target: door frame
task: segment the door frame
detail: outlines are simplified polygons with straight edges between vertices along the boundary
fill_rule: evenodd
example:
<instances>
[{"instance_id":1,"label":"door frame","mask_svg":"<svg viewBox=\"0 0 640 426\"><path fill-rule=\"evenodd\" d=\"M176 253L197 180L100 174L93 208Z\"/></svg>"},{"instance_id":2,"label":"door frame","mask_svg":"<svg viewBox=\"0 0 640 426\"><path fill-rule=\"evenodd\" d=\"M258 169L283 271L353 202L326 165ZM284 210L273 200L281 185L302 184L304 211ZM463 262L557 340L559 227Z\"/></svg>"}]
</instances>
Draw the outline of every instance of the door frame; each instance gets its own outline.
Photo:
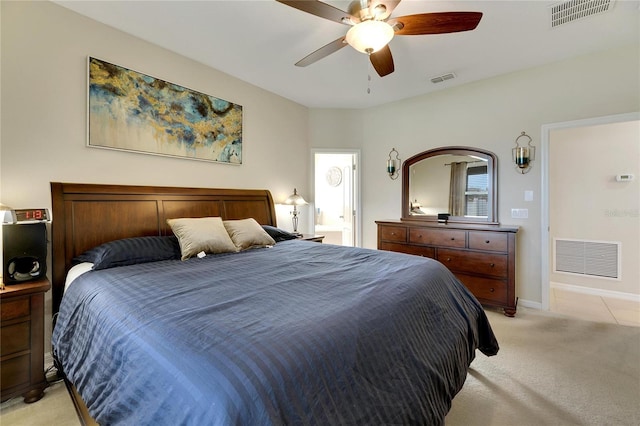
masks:
<instances>
[{"instance_id":1,"label":"door frame","mask_svg":"<svg viewBox=\"0 0 640 426\"><path fill-rule=\"evenodd\" d=\"M310 167L309 186L312 192L312 199L316 200L315 187L315 154L350 154L354 156L355 173L353 175L354 178L352 183L355 194L354 206L355 210L355 226L352 228L355 233L355 247L362 247L362 225L361 202L361 169L360 162L361 152L359 149L319 148L312 148L310 154ZM314 224L316 211L314 207L312 218Z\"/></svg>"},{"instance_id":2,"label":"door frame","mask_svg":"<svg viewBox=\"0 0 640 426\"><path fill-rule=\"evenodd\" d=\"M554 130L570 128L586 127L598 125L640 120L640 112L634 112L563 122L542 125L541 130L541 172L541 214L542 212L541 224L541 309L549 311L550 307L550 226L549 171L549 148L551 141L551 132Z\"/></svg>"}]
</instances>

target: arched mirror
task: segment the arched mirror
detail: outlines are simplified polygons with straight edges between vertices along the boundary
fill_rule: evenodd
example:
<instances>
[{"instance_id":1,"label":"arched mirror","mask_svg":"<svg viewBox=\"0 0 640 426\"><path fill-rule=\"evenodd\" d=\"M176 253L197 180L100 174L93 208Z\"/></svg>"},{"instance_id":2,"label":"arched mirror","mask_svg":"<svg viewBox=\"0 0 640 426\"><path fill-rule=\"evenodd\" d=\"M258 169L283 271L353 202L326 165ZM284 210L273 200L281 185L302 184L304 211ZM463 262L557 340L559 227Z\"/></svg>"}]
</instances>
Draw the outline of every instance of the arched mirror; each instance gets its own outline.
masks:
<instances>
[{"instance_id":1,"label":"arched mirror","mask_svg":"<svg viewBox=\"0 0 640 426\"><path fill-rule=\"evenodd\" d=\"M420 153L406 160L402 167L403 180L402 207L402 220L438 221L438 214L448 214L448 222L457 222L491 224L497 224L497 158L494 153L477 148L465 147L442 147Z\"/></svg>"}]
</instances>

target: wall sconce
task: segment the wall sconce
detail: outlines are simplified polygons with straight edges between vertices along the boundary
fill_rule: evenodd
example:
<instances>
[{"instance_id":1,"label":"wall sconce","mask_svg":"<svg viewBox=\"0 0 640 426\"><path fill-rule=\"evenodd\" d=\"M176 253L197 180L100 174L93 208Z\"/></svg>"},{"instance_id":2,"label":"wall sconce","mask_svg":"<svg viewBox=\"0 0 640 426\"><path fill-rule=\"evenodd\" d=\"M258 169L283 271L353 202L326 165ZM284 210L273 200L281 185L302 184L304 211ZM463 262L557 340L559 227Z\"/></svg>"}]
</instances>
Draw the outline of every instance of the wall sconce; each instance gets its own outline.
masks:
<instances>
[{"instance_id":1,"label":"wall sconce","mask_svg":"<svg viewBox=\"0 0 640 426\"><path fill-rule=\"evenodd\" d=\"M399 157L399 153L394 148L390 151L387 163L387 172L390 178L393 180L397 179L399 175L399 168L401 161ZM393 153L395 153L395 158L392 158Z\"/></svg>"},{"instance_id":2,"label":"wall sconce","mask_svg":"<svg viewBox=\"0 0 640 426\"><path fill-rule=\"evenodd\" d=\"M513 160L516 165L516 169L522 174L524 174L530 171L531 163L535 158L535 147L531 145L532 139L524 131L515 139L516 146L512 151ZM524 145L520 146L518 141L522 138L528 138L528 143L525 147Z\"/></svg>"},{"instance_id":3,"label":"wall sconce","mask_svg":"<svg viewBox=\"0 0 640 426\"><path fill-rule=\"evenodd\" d=\"M293 234L300 235L297 230L298 224L298 217L299 211L297 210L297 206L306 205L308 204L301 195L298 194L296 189L294 187L294 191L284 202L284 204L293 205L293 211L291 212L292 216L293 228Z\"/></svg>"}]
</instances>

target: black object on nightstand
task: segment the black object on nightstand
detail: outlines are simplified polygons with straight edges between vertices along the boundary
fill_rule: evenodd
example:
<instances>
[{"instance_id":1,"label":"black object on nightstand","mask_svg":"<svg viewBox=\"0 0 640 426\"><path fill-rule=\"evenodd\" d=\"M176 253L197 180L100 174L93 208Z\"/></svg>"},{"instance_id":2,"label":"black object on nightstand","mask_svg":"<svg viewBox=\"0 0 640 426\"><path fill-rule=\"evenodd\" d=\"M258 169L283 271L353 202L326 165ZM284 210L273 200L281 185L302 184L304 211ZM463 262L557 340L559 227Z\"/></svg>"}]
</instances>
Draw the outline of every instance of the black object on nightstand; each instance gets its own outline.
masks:
<instances>
[{"instance_id":1,"label":"black object on nightstand","mask_svg":"<svg viewBox=\"0 0 640 426\"><path fill-rule=\"evenodd\" d=\"M310 241L322 243L325 237L324 235L312 234L301 234L298 238L306 241Z\"/></svg>"}]
</instances>

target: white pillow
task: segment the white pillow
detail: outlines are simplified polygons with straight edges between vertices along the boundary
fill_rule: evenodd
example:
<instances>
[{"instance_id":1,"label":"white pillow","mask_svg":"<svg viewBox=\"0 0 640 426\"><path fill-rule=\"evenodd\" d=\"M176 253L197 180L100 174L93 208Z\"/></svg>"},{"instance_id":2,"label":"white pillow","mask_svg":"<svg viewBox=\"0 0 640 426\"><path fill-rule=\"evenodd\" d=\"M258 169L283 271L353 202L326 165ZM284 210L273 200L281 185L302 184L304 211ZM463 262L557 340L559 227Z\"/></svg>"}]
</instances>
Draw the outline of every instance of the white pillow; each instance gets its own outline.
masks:
<instances>
[{"instance_id":1,"label":"white pillow","mask_svg":"<svg viewBox=\"0 0 640 426\"><path fill-rule=\"evenodd\" d=\"M262 227L254 218L247 218L249 219L223 221L225 227L229 235L236 247L240 250L245 250L251 248L256 248L270 246L274 245L276 242Z\"/></svg>"},{"instance_id":2,"label":"white pillow","mask_svg":"<svg viewBox=\"0 0 640 426\"><path fill-rule=\"evenodd\" d=\"M167 222L178 239L181 251L181 259L185 260L196 255L202 251L213 254L238 251L226 230L221 217L206 217L204 218L190 218L168 219Z\"/></svg>"}]
</instances>

